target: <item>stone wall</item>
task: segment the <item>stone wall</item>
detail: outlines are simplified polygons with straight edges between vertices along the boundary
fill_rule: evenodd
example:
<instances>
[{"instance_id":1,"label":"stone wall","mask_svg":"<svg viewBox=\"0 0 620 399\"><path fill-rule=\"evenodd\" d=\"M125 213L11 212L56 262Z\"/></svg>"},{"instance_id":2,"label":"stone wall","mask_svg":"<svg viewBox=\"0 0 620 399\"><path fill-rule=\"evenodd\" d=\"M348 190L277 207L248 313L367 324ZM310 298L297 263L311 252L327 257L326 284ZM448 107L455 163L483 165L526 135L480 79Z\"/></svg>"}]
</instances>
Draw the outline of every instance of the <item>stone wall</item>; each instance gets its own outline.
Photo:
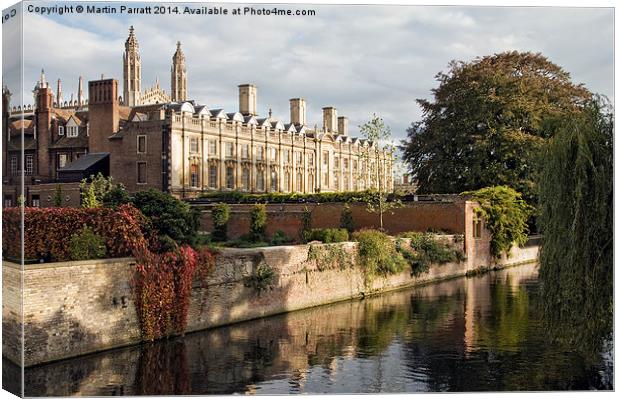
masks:
<instances>
[{"instance_id":1,"label":"stone wall","mask_svg":"<svg viewBox=\"0 0 620 399\"><path fill-rule=\"evenodd\" d=\"M140 342L140 334L130 284L134 268L133 259L118 259L26 265L24 271L19 271L21 266L3 261L3 345L4 355L14 362L20 364L20 347L18 338L20 329L19 277L23 274L25 350L23 363L27 366ZM309 245L251 249L226 249L218 256L215 271L209 276L206 290L197 281L192 292L187 331L193 331L347 299L435 280L462 275L473 268L476 262L433 266L429 273L416 278L411 277L408 271L393 276L376 278L368 288L365 284L363 271L357 267L320 269L315 261L308 261ZM276 275L272 289L259 294L255 289L244 285L247 277L251 276L263 262L275 269ZM535 254L532 250L522 253L518 250L505 262L535 260ZM347 253L356 254L356 243L338 243Z\"/></svg>"}]
</instances>

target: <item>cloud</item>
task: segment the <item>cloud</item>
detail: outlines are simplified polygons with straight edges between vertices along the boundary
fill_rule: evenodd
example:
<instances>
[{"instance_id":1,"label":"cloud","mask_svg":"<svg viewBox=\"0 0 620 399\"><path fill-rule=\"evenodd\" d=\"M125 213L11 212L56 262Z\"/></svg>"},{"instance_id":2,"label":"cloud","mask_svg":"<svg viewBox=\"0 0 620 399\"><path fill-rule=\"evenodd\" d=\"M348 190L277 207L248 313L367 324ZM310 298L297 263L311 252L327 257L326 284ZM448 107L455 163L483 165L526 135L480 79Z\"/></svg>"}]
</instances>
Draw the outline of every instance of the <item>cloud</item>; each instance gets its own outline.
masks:
<instances>
[{"instance_id":1,"label":"cloud","mask_svg":"<svg viewBox=\"0 0 620 399\"><path fill-rule=\"evenodd\" d=\"M44 67L49 80L63 79L65 98L77 90L77 79L80 74L87 79L97 79L101 73L122 80L122 52L129 25L134 25L140 45L143 71L143 87L149 87L157 76L168 90L171 59L177 39L182 42L187 61L190 97L213 107L220 106L232 111L237 109L237 84L254 83L259 87L258 100L259 112L264 115L272 107L275 116L288 121L288 99L297 96L307 98L309 123L321 125L321 107L331 105L337 107L340 115L349 116L352 133L374 113L382 116L397 138L404 137L406 128L421 117L415 98L429 98L437 83L433 77L453 59L464 60L508 50L541 52L570 73L575 82L582 82L593 91L613 96L613 9L558 8L459 7L280 5L291 9L308 8L316 10L317 15L312 17L153 16L89 15L66 15L59 17L25 16L25 80L27 90L35 85L40 68Z\"/></svg>"}]
</instances>

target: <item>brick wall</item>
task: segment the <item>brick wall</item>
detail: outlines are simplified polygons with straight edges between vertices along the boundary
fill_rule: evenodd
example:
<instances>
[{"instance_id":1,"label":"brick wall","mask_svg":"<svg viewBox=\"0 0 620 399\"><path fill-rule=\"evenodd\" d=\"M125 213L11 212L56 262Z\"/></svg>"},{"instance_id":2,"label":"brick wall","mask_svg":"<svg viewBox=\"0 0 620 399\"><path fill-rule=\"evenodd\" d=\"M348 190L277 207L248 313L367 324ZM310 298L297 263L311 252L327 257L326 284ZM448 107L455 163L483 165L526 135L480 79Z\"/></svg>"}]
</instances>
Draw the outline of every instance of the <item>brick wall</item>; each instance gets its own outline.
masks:
<instances>
[{"instance_id":1,"label":"brick wall","mask_svg":"<svg viewBox=\"0 0 620 399\"><path fill-rule=\"evenodd\" d=\"M135 268L131 258L119 259L25 265L25 271L19 271L21 266L3 261L3 354L15 363L20 363L20 347L18 338L20 329L20 277L23 272L24 284L23 292L25 343L25 366L140 342L140 334L129 281ZM255 249L225 249L218 257L215 271L209 276L207 289L202 290L198 284L193 289L190 306L188 331L192 331L357 297L364 293L384 291L428 281L461 275L476 266L476 261L432 267L429 273L414 279L407 272L374 280L370 287L365 287L363 271L358 268L319 270L314 261L308 261L309 245ZM276 276L273 289L259 294L253 289L244 285L245 278L252 275L263 261L276 270ZM513 256L521 262L536 254L530 250L521 257L518 249ZM341 243L346 251L356 253L355 243Z\"/></svg>"},{"instance_id":2,"label":"brick wall","mask_svg":"<svg viewBox=\"0 0 620 399\"><path fill-rule=\"evenodd\" d=\"M43 183L45 184L27 185L24 186L24 195L26 198L26 206L32 206L32 197L38 195L41 207L54 207L54 198L57 186L60 184L63 201L63 207L80 207L80 194L79 183ZM18 197L22 189L18 186L2 186L3 198L11 198L12 206L16 206Z\"/></svg>"},{"instance_id":3,"label":"brick wall","mask_svg":"<svg viewBox=\"0 0 620 399\"><path fill-rule=\"evenodd\" d=\"M384 227L388 233L393 234L410 231L426 231L431 230L457 234L462 234L466 232L467 219L472 217L472 203L464 201L452 202L406 202L403 207L394 209L384 214ZM323 204L273 204L267 205L268 220L267 233L271 237L277 230L281 230L292 238L298 239L302 224L302 215L306 206L312 213L312 227L339 227L343 203L327 203ZM231 215L228 225L228 238L235 239L249 232L251 204L231 204ZM358 203L351 206L356 229L369 228L380 228L379 214L368 212L365 204ZM211 206L201 206L202 216L201 228L205 231L212 231Z\"/></svg>"}]
</instances>

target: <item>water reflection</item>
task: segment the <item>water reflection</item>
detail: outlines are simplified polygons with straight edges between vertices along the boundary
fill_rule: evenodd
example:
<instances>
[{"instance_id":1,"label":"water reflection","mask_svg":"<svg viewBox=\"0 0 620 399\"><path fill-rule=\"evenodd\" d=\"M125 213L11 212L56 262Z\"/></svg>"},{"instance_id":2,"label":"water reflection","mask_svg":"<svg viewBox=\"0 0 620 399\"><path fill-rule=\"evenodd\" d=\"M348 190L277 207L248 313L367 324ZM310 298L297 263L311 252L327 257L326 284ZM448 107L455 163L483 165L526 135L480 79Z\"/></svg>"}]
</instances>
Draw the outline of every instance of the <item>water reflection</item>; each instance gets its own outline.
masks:
<instances>
[{"instance_id":1,"label":"water reflection","mask_svg":"<svg viewBox=\"0 0 620 399\"><path fill-rule=\"evenodd\" d=\"M324 393L443 391L613 389L613 371L611 351L584 354L550 341L538 317L537 270L535 266L522 266L474 278L452 280L437 284L389 293L361 301L350 301L192 334L175 340L117 350L26 369L26 394L33 396L58 395L130 395L256 393Z\"/></svg>"}]
</instances>

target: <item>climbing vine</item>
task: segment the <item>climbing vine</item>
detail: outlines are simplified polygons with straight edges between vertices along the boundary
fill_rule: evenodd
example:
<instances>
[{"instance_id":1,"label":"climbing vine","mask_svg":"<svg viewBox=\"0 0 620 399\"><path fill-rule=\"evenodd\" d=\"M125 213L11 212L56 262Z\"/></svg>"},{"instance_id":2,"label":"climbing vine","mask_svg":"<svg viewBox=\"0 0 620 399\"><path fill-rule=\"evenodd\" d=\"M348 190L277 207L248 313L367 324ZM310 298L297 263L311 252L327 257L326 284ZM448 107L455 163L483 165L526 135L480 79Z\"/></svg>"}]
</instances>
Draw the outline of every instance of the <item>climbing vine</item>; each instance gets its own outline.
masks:
<instances>
[{"instance_id":1,"label":"climbing vine","mask_svg":"<svg viewBox=\"0 0 620 399\"><path fill-rule=\"evenodd\" d=\"M264 291L272 288L275 278L275 270L270 266L263 260L257 267L253 274L245 278L244 286L254 288L259 294Z\"/></svg>"},{"instance_id":2,"label":"climbing vine","mask_svg":"<svg viewBox=\"0 0 620 399\"><path fill-rule=\"evenodd\" d=\"M308 261L312 261L316 262L317 269L320 271L338 268L341 270L355 266L356 263L355 254L346 251L341 244L324 244L322 245L310 245L308 251Z\"/></svg>"},{"instance_id":3,"label":"climbing vine","mask_svg":"<svg viewBox=\"0 0 620 399\"><path fill-rule=\"evenodd\" d=\"M509 187L505 186L495 186L493 187L487 187L476 191L466 192L462 195L469 195L473 199L478 202L480 206L474 210L478 216L484 219L487 228L491 234L491 253L495 258L499 258L504 251L508 256L514 243L521 246L526 243L529 231L527 223L528 219L534 209L521 198L521 194Z\"/></svg>"}]
</instances>

